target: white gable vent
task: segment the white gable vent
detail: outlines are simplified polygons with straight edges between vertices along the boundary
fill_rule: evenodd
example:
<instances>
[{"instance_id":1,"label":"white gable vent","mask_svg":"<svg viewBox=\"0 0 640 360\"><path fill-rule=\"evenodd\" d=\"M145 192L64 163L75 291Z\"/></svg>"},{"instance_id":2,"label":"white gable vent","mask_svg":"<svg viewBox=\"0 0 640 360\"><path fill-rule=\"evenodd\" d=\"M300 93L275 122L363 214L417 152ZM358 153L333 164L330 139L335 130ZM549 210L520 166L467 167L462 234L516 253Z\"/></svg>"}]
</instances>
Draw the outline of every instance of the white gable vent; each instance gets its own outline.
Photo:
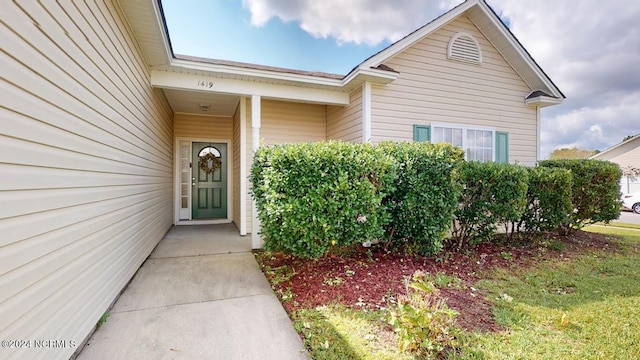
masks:
<instances>
[{"instance_id":1,"label":"white gable vent","mask_svg":"<svg viewBox=\"0 0 640 360\"><path fill-rule=\"evenodd\" d=\"M456 33L451 39L449 43L447 57L451 59L474 63L477 64L481 64L482 58L481 50L476 40L470 35L466 33Z\"/></svg>"}]
</instances>

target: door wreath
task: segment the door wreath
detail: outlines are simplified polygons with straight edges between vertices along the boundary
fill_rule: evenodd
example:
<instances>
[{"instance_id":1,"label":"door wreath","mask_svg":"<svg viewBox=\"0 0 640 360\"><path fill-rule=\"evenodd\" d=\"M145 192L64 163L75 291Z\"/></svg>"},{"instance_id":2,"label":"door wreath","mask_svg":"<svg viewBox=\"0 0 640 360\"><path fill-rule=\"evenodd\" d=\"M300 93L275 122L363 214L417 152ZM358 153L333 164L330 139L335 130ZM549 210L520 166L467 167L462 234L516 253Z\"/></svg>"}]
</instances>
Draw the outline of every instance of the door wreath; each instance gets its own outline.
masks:
<instances>
[{"instance_id":1,"label":"door wreath","mask_svg":"<svg viewBox=\"0 0 640 360\"><path fill-rule=\"evenodd\" d=\"M221 168L222 164L220 158L215 156L213 153L210 152L204 155L199 156L199 168L208 174L216 171Z\"/></svg>"}]
</instances>

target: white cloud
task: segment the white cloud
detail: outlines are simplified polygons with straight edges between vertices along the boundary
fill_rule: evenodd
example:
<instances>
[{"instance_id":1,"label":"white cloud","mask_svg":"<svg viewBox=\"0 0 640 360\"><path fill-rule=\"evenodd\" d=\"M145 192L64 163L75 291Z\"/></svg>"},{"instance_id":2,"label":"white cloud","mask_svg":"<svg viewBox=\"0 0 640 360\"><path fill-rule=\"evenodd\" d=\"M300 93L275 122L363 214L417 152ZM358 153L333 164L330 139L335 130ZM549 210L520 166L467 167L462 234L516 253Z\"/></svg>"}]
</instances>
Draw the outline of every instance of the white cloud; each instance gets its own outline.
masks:
<instances>
[{"instance_id":1,"label":"white cloud","mask_svg":"<svg viewBox=\"0 0 640 360\"><path fill-rule=\"evenodd\" d=\"M261 26L267 23L271 18L278 18L285 22L298 22L301 28L313 36L319 38L335 38L338 43L351 43L373 45L386 41L396 41L449 9L448 3L444 1L384 0L325 0L321 1L311 0L243 0L243 6L251 11L251 23L256 26Z\"/></svg>"},{"instance_id":2,"label":"white cloud","mask_svg":"<svg viewBox=\"0 0 640 360\"><path fill-rule=\"evenodd\" d=\"M602 150L619 142L624 136L640 132L640 20L640 0L619 0L611 1L591 0L571 1L543 0L524 2L517 0L488 0L489 5L502 17L508 20L512 31L545 71L569 98L561 105L543 110L542 137L542 155L546 156L555 148L569 145ZM377 44L383 41L395 41L460 3L460 0L438 0L426 1L404 0L298 0L243 0L243 5L252 12L252 25L261 26L274 17L286 22L297 22L302 29L319 38L334 38L338 43Z\"/></svg>"},{"instance_id":3,"label":"white cloud","mask_svg":"<svg viewBox=\"0 0 640 360\"><path fill-rule=\"evenodd\" d=\"M640 89L624 96L609 105L571 109L548 118L543 119L541 139L542 155L547 157L555 148L574 147L602 150L620 142L626 136L640 133Z\"/></svg>"}]
</instances>

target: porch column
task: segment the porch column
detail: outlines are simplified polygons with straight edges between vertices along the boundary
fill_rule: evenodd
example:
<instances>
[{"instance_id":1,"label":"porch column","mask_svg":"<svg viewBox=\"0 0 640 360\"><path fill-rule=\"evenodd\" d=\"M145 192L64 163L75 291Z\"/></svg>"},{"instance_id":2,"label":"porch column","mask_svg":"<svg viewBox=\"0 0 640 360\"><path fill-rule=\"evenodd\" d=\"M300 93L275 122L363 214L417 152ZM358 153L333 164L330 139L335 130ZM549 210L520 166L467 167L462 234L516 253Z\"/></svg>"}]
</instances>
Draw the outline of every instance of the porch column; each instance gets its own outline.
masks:
<instances>
[{"instance_id":1,"label":"porch column","mask_svg":"<svg viewBox=\"0 0 640 360\"><path fill-rule=\"evenodd\" d=\"M371 83L367 81L362 84L362 142L364 143L371 142Z\"/></svg>"},{"instance_id":2,"label":"porch column","mask_svg":"<svg viewBox=\"0 0 640 360\"><path fill-rule=\"evenodd\" d=\"M251 95L251 112L252 134L252 157L258 149L260 145L261 110L261 96L257 95ZM255 199L252 199L252 233L251 231L252 245L252 249L258 249L262 247L262 242L259 234L260 228L260 224L258 219L256 203Z\"/></svg>"},{"instance_id":3,"label":"porch column","mask_svg":"<svg viewBox=\"0 0 640 360\"><path fill-rule=\"evenodd\" d=\"M243 95L240 99L239 132L239 167L240 177L239 181L240 185L239 200L239 211L240 217L239 221L240 227L240 236L246 236L248 232L247 225L247 218L246 214L247 210L247 205L246 198L248 195L247 151L246 141L247 139L247 98Z\"/></svg>"}]
</instances>

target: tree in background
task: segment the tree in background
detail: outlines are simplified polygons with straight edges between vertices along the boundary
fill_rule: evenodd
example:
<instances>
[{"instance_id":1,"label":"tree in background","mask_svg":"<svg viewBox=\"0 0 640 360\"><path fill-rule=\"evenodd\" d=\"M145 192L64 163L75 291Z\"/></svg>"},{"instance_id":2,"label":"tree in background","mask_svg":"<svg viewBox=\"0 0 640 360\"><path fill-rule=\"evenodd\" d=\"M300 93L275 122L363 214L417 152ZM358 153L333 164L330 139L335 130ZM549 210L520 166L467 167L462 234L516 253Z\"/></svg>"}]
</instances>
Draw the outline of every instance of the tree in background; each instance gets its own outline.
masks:
<instances>
[{"instance_id":1,"label":"tree in background","mask_svg":"<svg viewBox=\"0 0 640 360\"><path fill-rule=\"evenodd\" d=\"M565 148L555 149L550 155L550 160L571 159L586 159L600 152L599 150L592 150L582 149L575 147L571 148Z\"/></svg>"},{"instance_id":2,"label":"tree in background","mask_svg":"<svg viewBox=\"0 0 640 360\"><path fill-rule=\"evenodd\" d=\"M636 136L638 135L628 135L624 137L622 141L623 142L625 142L635 137Z\"/></svg>"}]
</instances>

